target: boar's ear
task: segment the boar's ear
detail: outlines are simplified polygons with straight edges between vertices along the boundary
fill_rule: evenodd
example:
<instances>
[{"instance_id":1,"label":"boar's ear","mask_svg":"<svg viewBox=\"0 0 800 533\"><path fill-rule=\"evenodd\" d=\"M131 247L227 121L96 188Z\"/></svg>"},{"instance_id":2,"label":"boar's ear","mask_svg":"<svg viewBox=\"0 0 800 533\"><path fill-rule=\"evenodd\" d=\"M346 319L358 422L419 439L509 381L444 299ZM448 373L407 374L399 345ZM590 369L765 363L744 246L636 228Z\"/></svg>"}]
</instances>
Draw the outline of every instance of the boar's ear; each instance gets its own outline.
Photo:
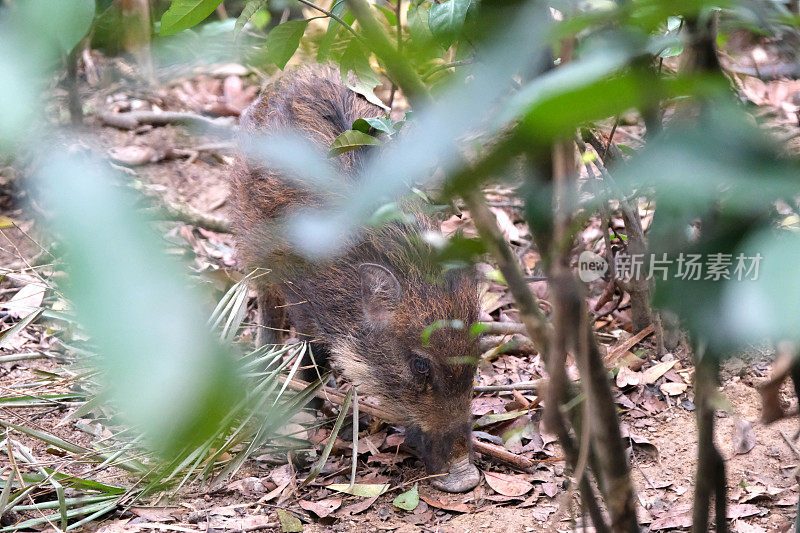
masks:
<instances>
[{"instance_id":1,"label":"boar's ear","mask_svg":"<svg viewBox=\"0 0 800 533\"><path fill-rule=\"evenodd\" d=\"M400 283L392 272L381 265L370 263L364 263L359 266L359 273L361 284L362 304L366 318L371 322L378 323L387 322L401 295Z\"/></svg>"}]
</instances>

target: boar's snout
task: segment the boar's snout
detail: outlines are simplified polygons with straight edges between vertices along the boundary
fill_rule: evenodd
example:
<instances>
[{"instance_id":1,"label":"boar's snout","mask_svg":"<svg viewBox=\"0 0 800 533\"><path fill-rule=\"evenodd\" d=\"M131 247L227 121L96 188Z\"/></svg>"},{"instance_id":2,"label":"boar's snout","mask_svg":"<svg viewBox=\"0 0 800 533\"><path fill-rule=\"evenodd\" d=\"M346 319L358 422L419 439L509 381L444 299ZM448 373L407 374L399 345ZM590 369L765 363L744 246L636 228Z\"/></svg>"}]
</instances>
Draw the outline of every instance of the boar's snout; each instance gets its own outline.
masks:
<instances>
[{"instance_id":1,"label":"boar's snout","mask_svg":"<svg viewBox=\"0 0 800 533\"><path fill-rule=\"evenodd\" d=\"M465 492L471 490L477 486L480 480L480 475L477 468L471 463L469 455L451 464L449 469L446 475L436 477L431 480L431 484L436 488L443 491L453 493Z\"/></svg>"},{"instance_id":2,"label":"boar's snout","mask_svg":"<svg viewBox=\"0 0 800 533\"><path fill-rule=\"evenodd\" d=\"M479 470L472 464L471 455L471 424L462 424L452 427L426 431L417 426L410 427L407 432L407 441L414 446L424 461L429 474L445 474L434 477L431 482L434 487L440 490L453 493L469 491L478 485L480 478Z\"/></svg>"}]
</instances>

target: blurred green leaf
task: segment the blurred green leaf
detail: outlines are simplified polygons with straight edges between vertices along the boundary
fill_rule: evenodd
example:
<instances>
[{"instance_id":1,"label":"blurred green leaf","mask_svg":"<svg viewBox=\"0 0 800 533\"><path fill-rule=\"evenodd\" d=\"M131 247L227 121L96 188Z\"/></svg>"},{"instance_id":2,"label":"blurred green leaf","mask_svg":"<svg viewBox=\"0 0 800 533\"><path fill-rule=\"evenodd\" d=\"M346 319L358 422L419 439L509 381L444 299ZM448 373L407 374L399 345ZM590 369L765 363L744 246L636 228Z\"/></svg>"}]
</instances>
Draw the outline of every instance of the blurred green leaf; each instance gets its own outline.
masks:
<instances>
[{"instance_id":1,"label":"blurred green leaf","mask_svg":"<svg viewBox=\"0 0 800 533\"><path fill-rule=\"evenodd\" d=\"M264 9L260 9L251 17L251 21L256 28L262 29L266 28L272 19L271 13Z\"/></svg>"},{"instance_id":2,"label":"blurred green leaf","mask_svg":"<svg viewBox=\"0 0 800 533\"><path fill-rule=\"evenodd\" d=\"M288 21L281 24L272 29L267 36L266 43L267 58L282 70L294 54L297 49L308 24L309 20L298 20L294 21Z\"/></svg>"},{"instance_id":3,"label":"blurred green leaf","mask_svg":"<svg viewBox=\"0 0 800 533\"><path fill-rule=\"evenodd\" d=\"M336 39L343 31L348 31L336 20L332 17L328 23L328 27L325 34L319 43L317 57L317 61L324 62L329 59L331 47ZM354 21L354 16L347 8L344 0L337 0L329 11L348 24L352 25Z\"/></svg>"},{"instance_id":4,"label":"blurred green leaf","mask_svg":"<svg viewBox=\"0 0 800 533\"><path fill-rule=\"evenodd\" d=\"M223 0L173 0L168 10L164 14L161 19L160 32L161 35L171 35L190 28L198 24L210 15Z\"/></svg>"},{"instance_id":5,"label":"blurred green leaf","mask_svg":"<svg viewBox=\"0 0 800 533\"><path fill-rule=\"evenodd\" d=\"M34 31L39 38L47 42L51 40L55 42L60 49L60 53L66 53L72 50L87 33L94 19L95 9L95 0L62 0L55 2L48 0L27 0L19 5L28 31Z\"/></svg>"},{"instance_id":6,"label":"blurred green leaf","mask_svg":"<svg viewBox=\"0 0 800 533\"><path fill-rule=\"evenodd\" d=\"M446 49L456 40L463 27L471 0L448 0L441 3L434 3L430 6L429 19L429 26L432 33Z\"/></svg>"},{"instance_id":7,"label":"blurred green leaf","mask_svg":"<svg viewBox=\"0 0 800 533\"><path fill-rule=\"evenodd\" d=\"M249 0L246 4L239 17L237 18L234 30L234 37L236 38L244 27L256 14L262 7L266 5L267 0Z\"/></svg>"},{"instance_id":8,"label":"blurred green leaf","mask_svg":"<svg viewBox=\"0 0 800 533\"><path fill-rule=\"evenodd\" d=\"M374 88L381 84L381 81L375 73L372 68L369 61L369 52L359 40L351 38L339 62L342 78L346 85L356 92L362 95L370 102L388 111L389 109L374 93ZM348 76L351 72L356 79L354 83L351 82Z\"/></svg>"},{"instance_id":9,"label":"blurred green leaf","mask_svg":"<svg viewBox=\"0 0 800 533\"><path fill-rule=\"evenodd\" d=\"M384 6L375 3L374 7L378 9L383 15L390 26L397 26L397 17L396 13L392 10Z\"/></svg>"},{"instance_id":10,"label":"blurred green leaf","mask_svg":"<svg viewBox=\"0 0 800 533\"><path fill-rule=\"evenodd\" d=\"M361 131L353 130L346 130L335 139L331 146L329 154L332 157L349 151L354 150L366 145L379 145L383 143L378 139Z\"/></svg>"},{"instance_id":11,"label":"blurred green leaf","mask_svg":"<svg viewBox=\"0 0 800 533\"><path fill-rule=\"evenodd\" d=\"M418 47L425 47L435 39L429 25L429 16L430 4L425 3L416 5L412 2L408 9L407 16L407 22L408 30L412 40L412 43Z\"/></svg>"},{"instance_id":12,"label":"blurred green leaf","mask_svg":"<svg viewBox=\"0 0 800 533\"><path fill-rule=\"evenodd\" d=\"M244 390L232 355L222 348L205 325L207 314L198 295L188 290L181 266L167 258L157 244L157 240L133 209L133 200L111 185L112 180L99 165L78 156L50 155L42 158L37 178L42 187L44 204L54 215L51 227L62 242L66 254L68 282L64 290L73 302L80 321L98 349L98 363L110 397L127 422L143 431L152 447L168 456L187 446L202 442L219 431L217 425L242 397Z\"/></svg>"}]
</instances>

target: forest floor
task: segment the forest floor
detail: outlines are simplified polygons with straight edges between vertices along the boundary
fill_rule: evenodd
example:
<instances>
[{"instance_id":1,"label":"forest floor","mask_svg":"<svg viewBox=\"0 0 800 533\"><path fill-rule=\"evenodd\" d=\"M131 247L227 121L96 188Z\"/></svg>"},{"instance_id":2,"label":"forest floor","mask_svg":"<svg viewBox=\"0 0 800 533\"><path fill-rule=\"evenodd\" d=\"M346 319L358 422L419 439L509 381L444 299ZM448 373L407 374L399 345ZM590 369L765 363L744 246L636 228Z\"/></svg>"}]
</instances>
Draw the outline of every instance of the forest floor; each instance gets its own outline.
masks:
<instances>
[{"instance_id":1,"label":"forest floor","mask_svg":"<svg viewBox=\"0 0 800 533\"><path fill-rule=\"evenodd\" d=\"M288 510L304 522L304 531L573 531L580 522L580 509L555 440L540 423L541 407L534 391L477 393L472 406L483 438L503 444L510 451L534 461L535 470L523 473L485 455L475 459L484 476L480 486L462 496L438 492L427 483L421 462L401 448L403 430L363 418L359 443L358 483L390 483L389 492L370 499L333 492L326 486L348 481L351 453L345 428L322 475L306 489L297 488L310 468L305 462L274 454L258 455L222 486L190 485L164 505L136 505L83 526L88 531L248 531L280 529L276 510ZM205 214L227 218L227 181L234 155L230 147L194 136L182 125L143 126L128 132L102 124L99 114L154 109L208 113L211 108L234 116L255 96L255 80L233 69L171 83L150 93L121 89L92 92L84 131L70 139L71 148L87 150L109 161L125 179L156 200L188 205ZM690 523L697 440L694 412L691 357L684 345L658 359L651 336L621 351L614 350L632 336L628 304L623 298L615 310L596 321L596 331L608 355L608 368L617 371L615 393L630 454L639 505L638 520L652 531L686 530ZM717 442L726 459L731 530L740 532L789 531L799 497L796 473L800 458L790 444L798 427L796 418L762 425L759 386L768 377L774 357L772 350L757 347L732 357L724 366L717 411ZM38 275L58 278L58 270L46 267L48 240L24 187L28 166L0 167L2 234L0 265L7 274L0 282L4 328L18 322L26 306L53 305L59 298L41 290ZM0 363L0 390L5 398L23 396L22 386L71 371L58 357L63 351L58 330L39 320L3 343L0 355L39 354L44 357ZM188 259L191 272L215 284L216 298L231 284L238 266L231 235L177 222L158 223L173 253ZM37 407L7 406L0 400L0 419L41 430L87 448L111 434L89 417L68 418L78 407L65 401ZM137 481L115 467L98 471L38 439L9 429L16 441L29 448L36 465L129 488ZM505 185L487 191L502 230L530 273L535 273L538 260L511 186ZM476 385L500 385L543 377L540 356L525 350L497 355L490 350L479 367ZM769 84L742 76L741 89L755 105L754 115L775 117L785 132L795 128L775 99L790 101L800 91L795 82ZM503 284L485 282L481 320L516 323L519 317ZM419 480L420 502L413 511L404 511L391 503L397 495L413 486ZM618 129L616 140L634 147L641 142L641 129L635 119ZM463 211L442 221L442 232L472 231L469 213ZM331 423L319 428L303 429L310 448L321 449L330 433ZM580 245L591 246L602 237L596 220L584 229ZM252 344L253 299L239 343ZM292 420L293 427L311 425L319 415L311 410ZM71 393L69 381L51 380L48 393ZM788 409L797 409L797 401L786 385L780 395ZM546 282L532 282L532 289L547 302ZM595 304L604 286L590 286L590 303ZM640 213L646 228L653 215L644 205ZM4 517L3 526L30 516ZM0 468L10 466L8 455L0 455Z\"/></svg>"}]
</instances>

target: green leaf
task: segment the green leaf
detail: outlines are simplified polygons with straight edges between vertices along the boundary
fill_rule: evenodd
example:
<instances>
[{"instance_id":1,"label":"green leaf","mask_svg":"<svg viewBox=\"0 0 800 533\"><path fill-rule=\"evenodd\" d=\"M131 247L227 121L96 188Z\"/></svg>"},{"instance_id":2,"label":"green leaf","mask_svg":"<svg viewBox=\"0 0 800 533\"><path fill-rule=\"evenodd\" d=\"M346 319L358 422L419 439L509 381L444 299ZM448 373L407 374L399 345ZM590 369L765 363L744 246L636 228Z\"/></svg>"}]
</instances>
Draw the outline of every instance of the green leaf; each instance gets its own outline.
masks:
<instances>
[{"instance_id":1,"label":"green leaf","mask_svg":"<svg viewBox=\"0 0 800 533\"><path fill-rule=\"evenodd\" d=\"M419 502L418 485L415 483L414 487L410 490L399 495L393 500L393 505L398 508L408 511L413 511L418 506Z\"/></svg>"},{"instance_id":2,"label":"green leaf","mask_svg":"<svg viewBox=\"0 0 800 533\"><path fill-rule=\"evenodd\" d=\"M433 41L434 37L429 26L429 13L430 5L426 4L415 6L410 4L407 15L407 24L410 37L415 44L423 46Z\"/></svg>"},{"instance_id":3,"label":"green leaf","mask_svg":"<svg viewBox=\"0 0 800 533\"><path fill-rule=\"evenodd\" d=\"M397 17L396 13L392 10L387 8L387 7L375 4L374 6L383 14L390 26L397 26Z\"/></svg>"},{"instance_id":4,"label":"green leaf","mask_svg":"<svg viewBox=\"0 0 800 533\"><path fill-rule=\"evenodd\" d=\"M389 109L374 93L374 88L381 84L381 81L375 73L370 65L368 52L358 40L353 37L349 42L339 62L340 69L340 73L345 84L352 90L362 95L370 102L388 111ZM351 83L347 75L351 73L356 77L355 84Z\"/></svg>"},{"instance_id":5,"label":"green leaf","mask_svg":"<svg viewBox=\"0 0 800 533\"><path fill-rule=\"evenodd\" d=\"M371 128L383 133L392 134L395 132L390 118L386 117L381 118L361 118L354 121L352 129L355 130L360 131L366 134L369 134Z\"/></svg>"},{"instance_id":6,"label":"green leaf","mask_svg":"<svg viewBox=\"0 0 800 533\"><path fill-rule=\"evenodd\" d=\"M268 59L274 63L278 68L283 69L287 63L292 57L299 46L300 41L308 25L309 20L286 21L271 30L266 39L266 49Z\"/></svg>"},{"instance_id":7,"label":"green leaf","mask_svg":"<svg viewBox=\"0 0 800 533\"><path fill-rule=\"evenodd\" d=\"M318 62L324 62L329 59L331 46L341 31L346 31L340 23L335 19L331 18L326 32L319 44L317 59ZM331 9L330 12L338 17L351 26L355 19L351 12L347 9L344 0L338 0Z\"/></svg>"},{"instance_id":8,"label":"green leaf","mask_svg":"<svg viewBox=\"0 0 800 533\"><path fill-rule=\"evenodd\" d=\"M272 19L271 13L264 9L262 9L257 11L251 19L252 23L258 28L263 30L269 24Z\"/></svg>"},{"instance_id":9,"label":"green leaf","mask_svg":"<svg viewBox=\"0 0 800 533\"><path fill-rule=\"evenodd\" d=\"M30 55L33 61L39 60L38 54L46 47L57 47L62 54L71 51L88 32L94 19L96 5L94 0L62 0L55 2L48 0L28 0L14 4L19 13L9 13L20 17L10 23L15 25L22 24L24 31L33 32L37 36L39 49L26 50L26 56ZM4 49L4 54L9 54L10 50ZM6 40L7 35L1 37Z\"/></svg>"},{"instance_id":10,"label":"green leaf","mask_svg":"<svg viewBox=\"0 0 800 533\"><path fill-rule=\"evenodd\" d=\"M386 492L389 488L389 484L355 484L351 486L345 483L340 484L332 484L327 486L328 489L353 495L368 498L378 496Z\"/></svg>"},{"instance_id":11,"label":"green leaf","mask_svg":"<svg viewBox=\"0 0 800 533\"><path fill-rule=\"evenodd\" d=\"M281 526L281 530L285 533L297 533L303 531L303 526L301 521L291 513L283 510L284 509L277 509L277 512Z\"/></svg>"},{"instance_id":12,"label":"green leaf","mask_svg":"<svg viewBox=\"0 0 800 533\"><path fill-rule=\"evenodd\" d=\"M495 269L490 271L486 272L485 277L490 280L507 286L507 282L504 277L500 270Z\"/></svg>"},{"instance_id":13,"label":"green leaf","mask_svg":"<svg viewBox=\"0 0 800 533\"><path fill-rule=\"evenodd\" d=\"M267 2L267 0L249 0L245 6L240 15L237 19L234 30L234 38L238 38L241 31L244 27Z\"/></svg>"},{"instance_id":14,"label":"green leaf","mask_svg":"<svg viewBox=\"0 0 800 533\"><path fill-rule=\"evenodd\" d=\"M378 139L360 131L354 130L346 130L335 139L331 146L329 154L332 157L349 151L354 150L366 145L380 145L381 141Z\"/></svg>"},{"instance_id":15,"label":"green leaf","mask_svg":"<svg viewBox=\"0 0 800 533\"><path fill-rule=\"evenodd\" d=\"M161 17L160 35L171 35L190 28L198 24L210 15L223 0L173 0L168 11Z\"/></svg>"},{"instance_id":16,"label":"green leaf","mask_svg":"<svg viewBox=\"0 0 800 533\"><path fill-rule=\"evenodd\" d=\"M430 30L443 46L448 47L454 42L461 31L464 25L468 8L471 0L448 0L447 2L431 5L429 16L429 22Z\"/></svg>"},{"instance_id":17,"label":"green leaf","mask_svg":"<svg viewBox=\"0 0 800 533\"><path fill-rule=\"evenodd\" d=\"M208 313L200 295L188 289L186 267L167 257L156 236L134 208L134 198L114 185L104 166L81 156L55 153L42 157L37 178L41 187L42 201L53 214L52 228L63 245L68 281L61 288L73 303L78 318L97 349L96 363L102 385L126 422L142 430L150 447L168 458L185 447L200 443L218 432L218 424L245 393L235 358L214 337L206 324Z\"/></svg>"}]
</instances>

